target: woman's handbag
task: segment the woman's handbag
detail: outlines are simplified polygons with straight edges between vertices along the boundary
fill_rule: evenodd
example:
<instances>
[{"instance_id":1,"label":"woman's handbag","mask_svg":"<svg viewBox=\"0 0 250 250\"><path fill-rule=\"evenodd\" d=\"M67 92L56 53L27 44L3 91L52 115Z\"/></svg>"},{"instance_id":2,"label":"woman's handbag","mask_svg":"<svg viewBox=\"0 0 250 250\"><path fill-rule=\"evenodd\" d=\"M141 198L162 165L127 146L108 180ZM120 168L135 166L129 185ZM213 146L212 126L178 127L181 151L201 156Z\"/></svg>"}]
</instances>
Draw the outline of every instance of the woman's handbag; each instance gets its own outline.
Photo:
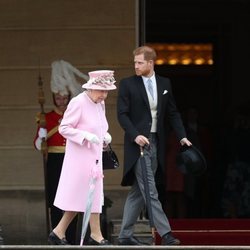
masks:
<instances>
[{"instance_id":1,"label":"woman's handbag","mask_svg":"<svg viewBox=\"0 0 250 250\"><path fill-rule=\"evenodd\" d=\"M103 151L103 169L106 170L111 169L115 169L119 167L119 163L118 158L116 154L112 149L110 143L105 151Z\"/></svg>"}]
</instances>

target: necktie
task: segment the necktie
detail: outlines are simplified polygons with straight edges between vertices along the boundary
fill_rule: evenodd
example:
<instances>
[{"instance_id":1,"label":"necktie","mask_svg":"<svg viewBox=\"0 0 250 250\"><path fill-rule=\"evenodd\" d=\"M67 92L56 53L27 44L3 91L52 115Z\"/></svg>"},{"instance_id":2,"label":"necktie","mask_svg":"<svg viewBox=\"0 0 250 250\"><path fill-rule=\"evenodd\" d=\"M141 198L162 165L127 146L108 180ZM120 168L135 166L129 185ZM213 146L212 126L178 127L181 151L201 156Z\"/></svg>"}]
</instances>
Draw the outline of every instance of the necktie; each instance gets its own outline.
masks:
<instances>
[{"instance_id":1,"label":"necktie","mask_svg":"<svg viewBox=\"0 0 250 250\"><path fill-rule=\"evenodd\" d=\"M154 99L154 95L152 83L151 79L149 79L148 78L147 83L148 90L152 98Z\"/></svg>"}]
</instances>

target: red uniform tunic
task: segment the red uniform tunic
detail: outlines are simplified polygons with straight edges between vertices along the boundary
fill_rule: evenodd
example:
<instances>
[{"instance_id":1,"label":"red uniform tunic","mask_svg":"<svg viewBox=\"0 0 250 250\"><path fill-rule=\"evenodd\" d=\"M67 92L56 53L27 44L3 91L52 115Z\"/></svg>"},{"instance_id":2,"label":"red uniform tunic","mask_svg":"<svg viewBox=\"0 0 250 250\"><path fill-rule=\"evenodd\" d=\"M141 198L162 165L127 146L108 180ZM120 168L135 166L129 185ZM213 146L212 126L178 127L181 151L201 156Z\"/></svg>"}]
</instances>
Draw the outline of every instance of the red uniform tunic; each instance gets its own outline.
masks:
<instances>
[{"instance_id":1,"label":"red uniform tunic","mask_svg":"<svg viewBox=\"0 0 250 250\"><path fill-rule=\"evenodd\" d=\"M45 114L46 125L45 128L46 128L48 133L46 141L47 141L48 152L51 153L64 153L65 151L66 140L62 135L58 133L58 127L61 121L63 116L62 114L58 114L55 110L52 111ZM34 140L34 143L38 137L38 133L40 126L39 126L37 130L36 136Z\"/></svg>"}]
</instances>

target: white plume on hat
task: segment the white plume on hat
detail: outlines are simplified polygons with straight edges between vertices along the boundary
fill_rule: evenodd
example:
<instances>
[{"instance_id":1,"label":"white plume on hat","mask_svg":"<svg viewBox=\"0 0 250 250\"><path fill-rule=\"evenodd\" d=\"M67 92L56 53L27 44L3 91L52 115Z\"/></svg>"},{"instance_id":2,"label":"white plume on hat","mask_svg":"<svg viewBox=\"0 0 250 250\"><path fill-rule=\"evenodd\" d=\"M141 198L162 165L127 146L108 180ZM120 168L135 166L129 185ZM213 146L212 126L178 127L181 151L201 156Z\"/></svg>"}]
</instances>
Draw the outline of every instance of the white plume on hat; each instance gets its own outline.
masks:
<instances>
[{"instance_id":1,"label":"white plume on hat","mask_svg":"<svg viewBox=\"0 0 250 250\"><path fill-rule=\"evenodd\" d=\"M58 60L53 62L52 61L51 67L52 65L51 84L51 91L54 93L58 93L62 95L68 95L70 90L72 96L75 96L82 92L81 82L80 84L76 79L75 75L79 76L79 77L84 79L88 81L89 77L81 72L76 68L74 67L69 63L63 60Z\"/></svg>"}]
</instances>

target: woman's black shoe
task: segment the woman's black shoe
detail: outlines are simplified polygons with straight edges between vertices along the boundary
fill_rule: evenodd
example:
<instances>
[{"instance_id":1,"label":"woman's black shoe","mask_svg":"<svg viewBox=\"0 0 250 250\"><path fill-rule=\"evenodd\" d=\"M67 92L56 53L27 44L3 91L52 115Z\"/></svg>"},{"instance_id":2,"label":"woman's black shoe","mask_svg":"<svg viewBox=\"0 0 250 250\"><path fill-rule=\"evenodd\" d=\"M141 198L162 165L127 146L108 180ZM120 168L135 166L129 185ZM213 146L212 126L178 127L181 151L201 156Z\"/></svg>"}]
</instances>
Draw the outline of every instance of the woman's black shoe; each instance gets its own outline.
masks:
<instances>
[{"instance_id":1,"label":"woman's black shoe","mask_svg":"<svg viewBox=\"0 0 250 250\"><path fill-rule=\"evenodd\" d=\"M90 237L88 241L88 245L110 245L109 241L105 239L103 239L99 242L95 241L94 239Z\"/></svg>"},{"instance_id":2,"label":"woman's black shoe","mask_svg":"<svg viewBox=\"0 0 250 250\"><path fill-rule=\"evenodd\" d=\"M49 234L48 241L51 245L71 245L67 242L66 238L64 238L60 239L53 231Z\"/></svg>"}]
</instances>

